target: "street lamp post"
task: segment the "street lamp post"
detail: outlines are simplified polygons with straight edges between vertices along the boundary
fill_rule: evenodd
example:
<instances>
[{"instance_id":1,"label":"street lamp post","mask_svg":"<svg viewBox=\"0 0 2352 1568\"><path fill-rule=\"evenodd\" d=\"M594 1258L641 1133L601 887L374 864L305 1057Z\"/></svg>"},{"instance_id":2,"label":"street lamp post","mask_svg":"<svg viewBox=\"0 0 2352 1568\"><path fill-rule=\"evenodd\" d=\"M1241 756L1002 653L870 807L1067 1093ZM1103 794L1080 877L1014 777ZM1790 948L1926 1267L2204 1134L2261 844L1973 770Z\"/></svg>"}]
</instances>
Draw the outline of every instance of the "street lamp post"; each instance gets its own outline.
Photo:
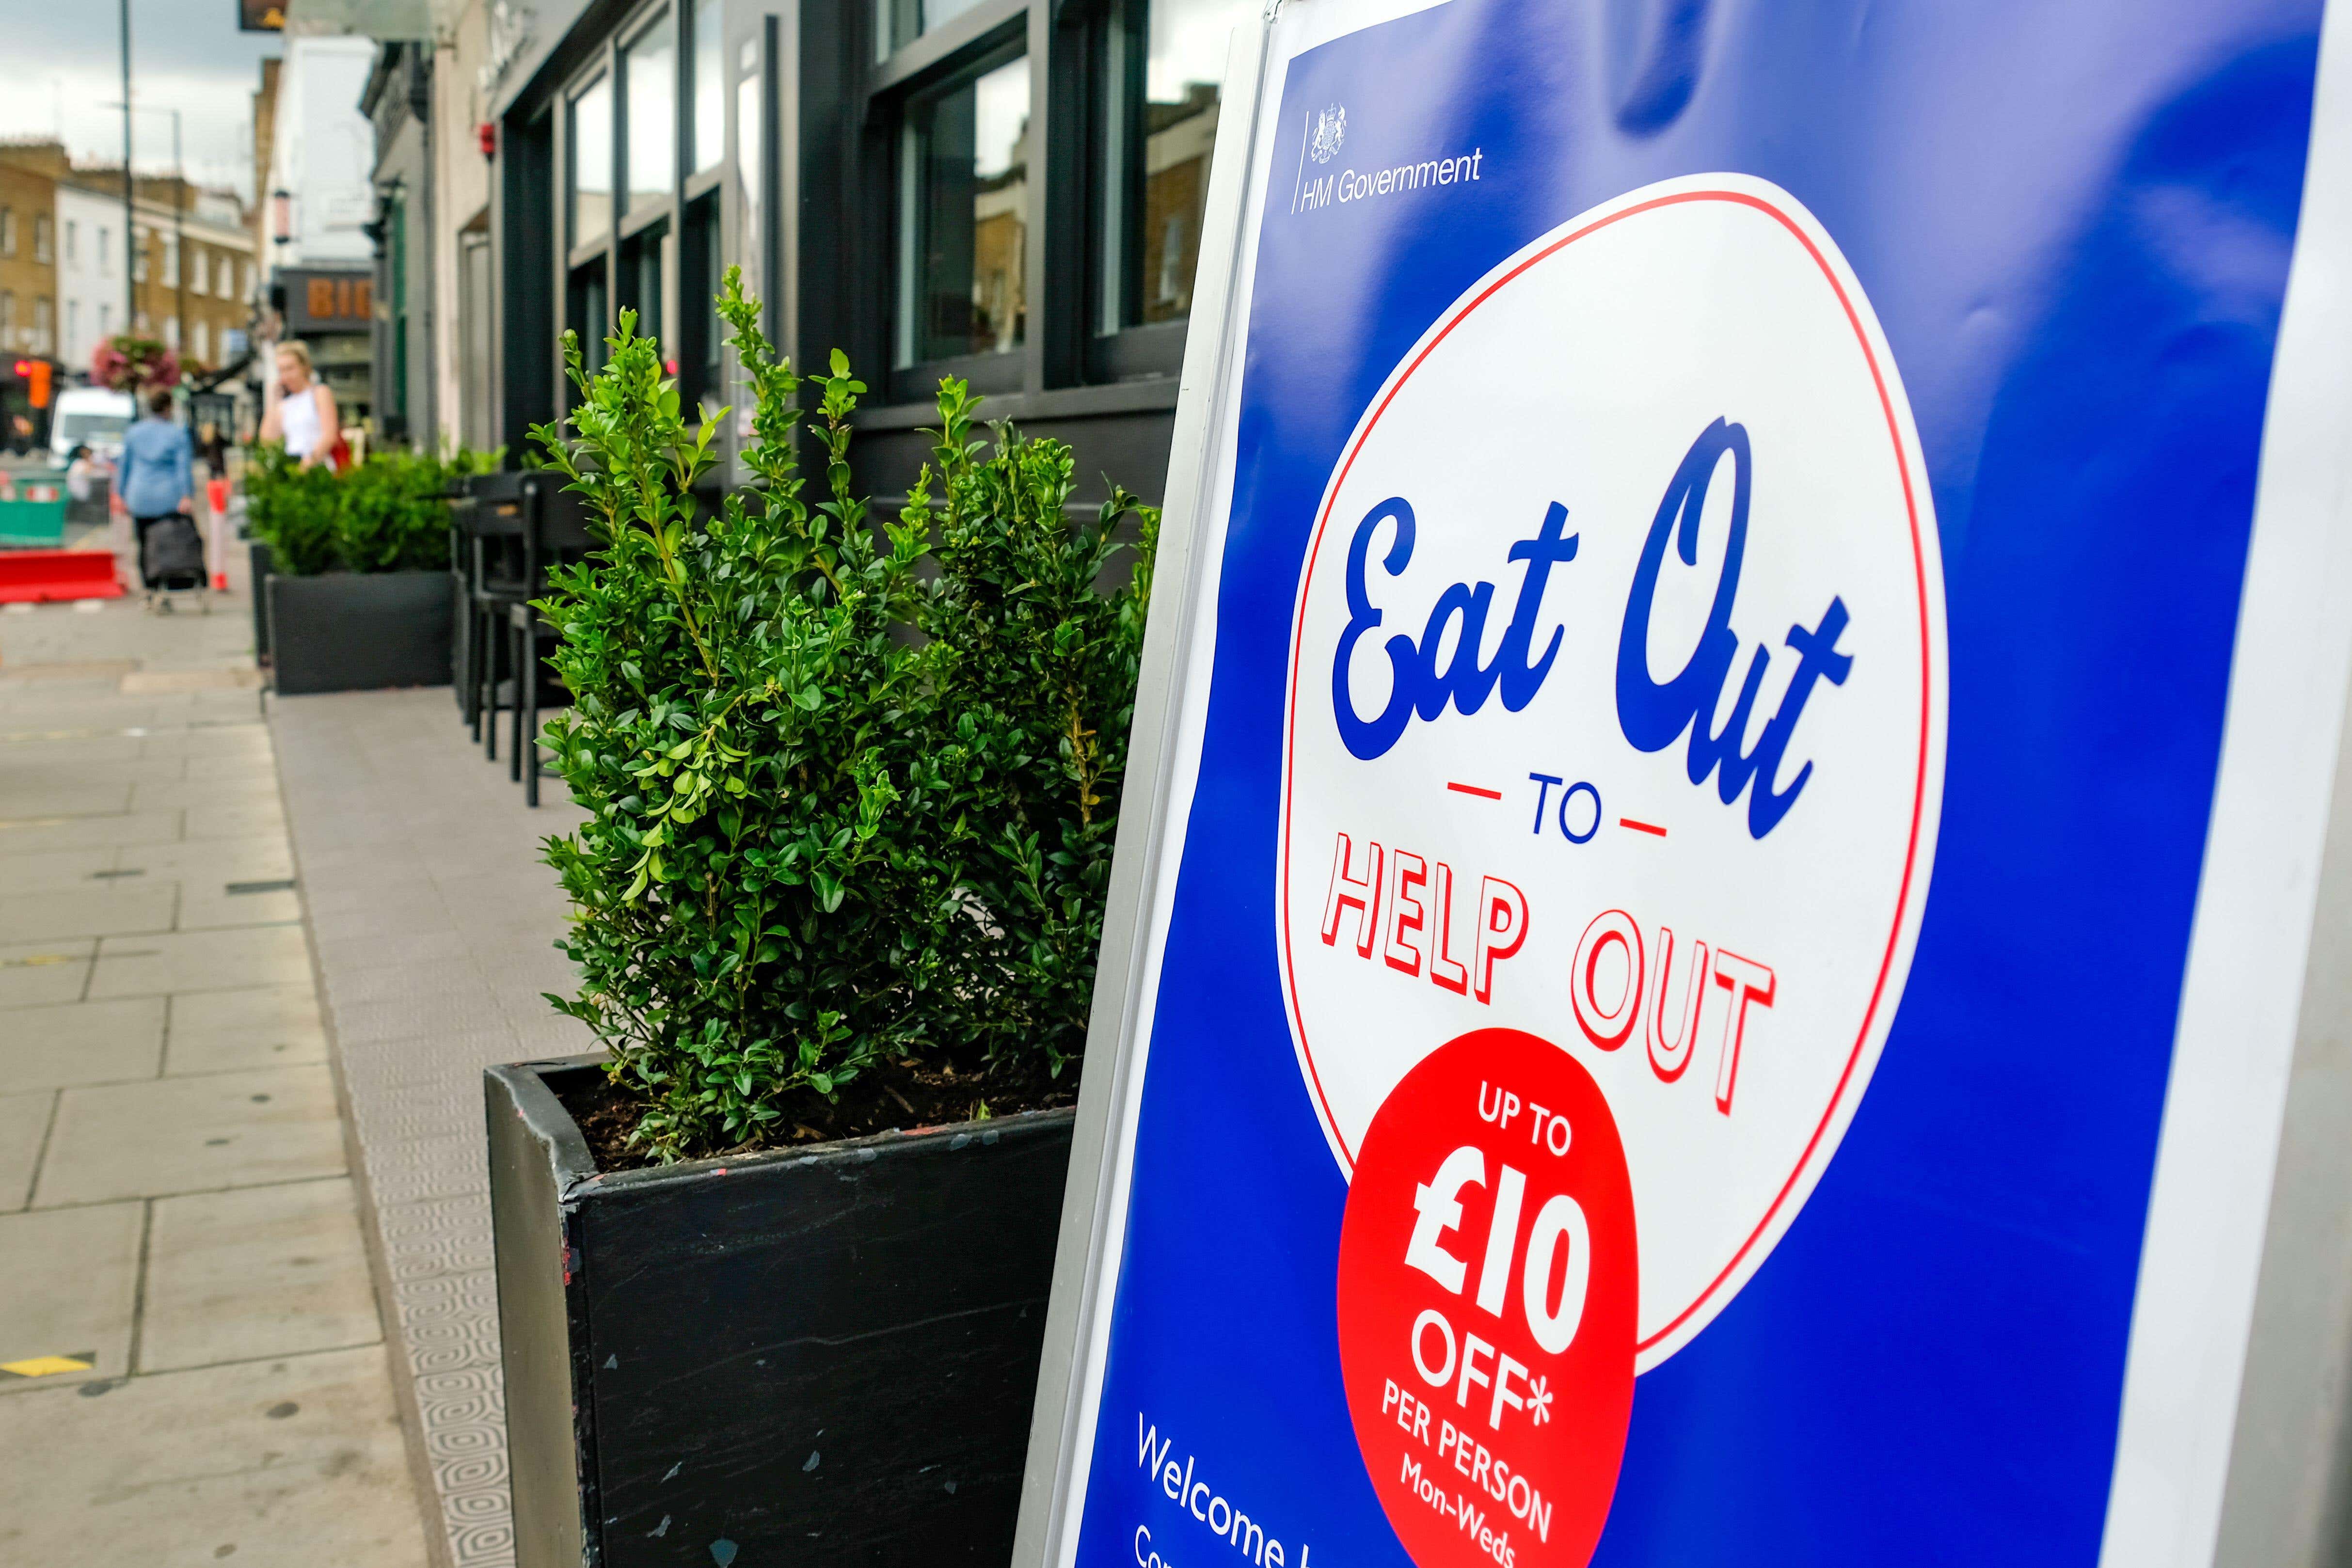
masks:
<instances>
[{"instance_id":1,"label":"street lamp post","mask_svg":"<svg viewBox=\"0 0 2352 1568\"><path fill-rule=\"evenodd\" d=\"M134 332L136 320L135 241L132 158L131 84L131 37L130 0L120 0L121 66L122 87L122 130L124 160L122 172L122 197L125 229L123 254L126 312L123 326L124 332Z\"/></svg>"},{"instance_id":2,"label":"street lamp post","mask_svg":"<svg viewBox=\"0 0 2352 1568\"><path fill-rule=\"evenodd\" d=\"M182 112L178 108L168 106L140 106L148 111L169 114L173 124L174 199L173 204L173 253L177 260L174 276L176 296L174 316L178 339L174 352L183 350L187 341L186 311L186 264L184 221L186 192L182 136ZM127 120L131 106L127 98L122 105ZM131 225L130 205L126 199L126 229ZM127 237L126 259L133 253ZM135 320L135 294L132 310ZM126 135L126 150L131 145ZM126 329L133 324L127 320Z\"/></svg>"}]
</instances>

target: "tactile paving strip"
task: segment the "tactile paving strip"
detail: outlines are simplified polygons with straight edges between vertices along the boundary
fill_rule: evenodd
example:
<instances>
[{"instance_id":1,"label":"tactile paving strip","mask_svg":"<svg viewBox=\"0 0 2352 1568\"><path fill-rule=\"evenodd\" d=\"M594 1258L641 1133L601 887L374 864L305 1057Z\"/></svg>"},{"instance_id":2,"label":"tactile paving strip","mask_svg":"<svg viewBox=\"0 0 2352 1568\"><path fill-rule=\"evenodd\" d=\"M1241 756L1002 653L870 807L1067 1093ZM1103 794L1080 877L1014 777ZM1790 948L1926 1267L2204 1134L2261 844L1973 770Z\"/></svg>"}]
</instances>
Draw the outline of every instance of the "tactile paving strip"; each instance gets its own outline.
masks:
<instances>
[{"instance_id":1,"label":"tactile paving strip","mask_svg":"<svg viewBox=\"0 0 2352 1568\"><path fill-rule=\"evenodd\" d=\"M564 929L565 898L539 853L541 838L571 829L582 815L548 787L541 810L527 810L503 761L488 763L468 740L446 688L278 699L271 706L285 805L313 936L325 1012L356 1140L375 1261L417 1437L415 1458L431 1486L446 1563L456 1568L505 1568L515 1561L480 1087L484 1066L590 1050L586 1030L551 1010L541 993L560 986L563 962L549 946Z\"/></svg>"}]
</instances>

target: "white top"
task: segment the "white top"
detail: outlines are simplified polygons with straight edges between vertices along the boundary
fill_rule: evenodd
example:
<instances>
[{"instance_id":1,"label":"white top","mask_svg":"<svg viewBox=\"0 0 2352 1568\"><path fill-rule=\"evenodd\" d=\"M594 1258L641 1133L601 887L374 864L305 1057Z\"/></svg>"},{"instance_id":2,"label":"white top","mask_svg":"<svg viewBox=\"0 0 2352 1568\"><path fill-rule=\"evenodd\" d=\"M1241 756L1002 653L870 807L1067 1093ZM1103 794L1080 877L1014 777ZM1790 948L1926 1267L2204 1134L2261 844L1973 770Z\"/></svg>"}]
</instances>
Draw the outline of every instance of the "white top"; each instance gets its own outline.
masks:
<instances>
[{"instance_id":1,"label":"white top","mask_svg":"<svg viewBox=\"0 0 2352 1568\"><path fill-rule=\"evenodd\" d=\"M280 417L287 452L298 459L308 459L319 445L322 434L316 384L304 388L300 392L283 396L280 404Z\"/></svg>"}]
</instances>

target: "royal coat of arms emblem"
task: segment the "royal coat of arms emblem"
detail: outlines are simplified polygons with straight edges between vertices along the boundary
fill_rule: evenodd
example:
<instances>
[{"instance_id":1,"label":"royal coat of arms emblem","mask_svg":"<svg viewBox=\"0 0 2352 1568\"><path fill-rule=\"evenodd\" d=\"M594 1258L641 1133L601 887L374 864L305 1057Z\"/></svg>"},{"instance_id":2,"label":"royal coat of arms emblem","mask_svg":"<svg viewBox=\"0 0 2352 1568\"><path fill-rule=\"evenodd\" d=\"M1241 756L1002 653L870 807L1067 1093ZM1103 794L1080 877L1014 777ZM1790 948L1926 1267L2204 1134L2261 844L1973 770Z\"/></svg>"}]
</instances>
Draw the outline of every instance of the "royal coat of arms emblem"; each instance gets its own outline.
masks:
<instances>
[{"instance_id":1,"label":"royal coat of arms emblem","mask_svg":"<svg viewBox=\"0 0 2352 1568\"><path fill-rule=\"evenodd\" d=\"M1339 152L1346 131L1346 114L1344 107L1334 104L1319 112L1310 141L1310 154L1318 164L1328 162Z\"/></svg>"}]
</instances>

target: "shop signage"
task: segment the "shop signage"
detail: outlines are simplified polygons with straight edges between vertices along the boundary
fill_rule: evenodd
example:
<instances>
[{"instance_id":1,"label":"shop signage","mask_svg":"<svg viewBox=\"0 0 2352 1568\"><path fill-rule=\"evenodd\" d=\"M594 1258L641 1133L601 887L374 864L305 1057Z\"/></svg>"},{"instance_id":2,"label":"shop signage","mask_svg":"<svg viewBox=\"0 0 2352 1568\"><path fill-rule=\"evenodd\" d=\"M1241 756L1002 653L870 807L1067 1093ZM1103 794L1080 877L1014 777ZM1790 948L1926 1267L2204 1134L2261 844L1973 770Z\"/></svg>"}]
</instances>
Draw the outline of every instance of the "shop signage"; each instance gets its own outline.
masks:
<instances>
[{"instance_id":1,"label":"shop signage","mask_svg":"<svg viewBox=\"0 0 2352 1568\"><path fill-rule=\"evenodd\" d=\"M1575 1568L1605 1563L1883 1563L1937 1551L2016 1563L2206 1560L2231 1422L2265 1191L2232 1174L2276 1144L2276 1100L2230 1101L2202 1133L2165 1106L2214 1064L2283 1076L2293 1032L2217 1000L2295 988L2309 918L2264 946L2226 891L2260 863L2315 875L2333 755L2265 727L2283 676L2322 730L2341 713L2352 618L2306 587L2334 567L2280 432L2352 423L2345 392L2297 391L2289 277L2334 240L2297 226L2312 143L2318 11L2161 0L2120 32L2061 7L1812 37L1812 12L1750 4L1677 21L1566 0L1312 0L1236 45L1195 315L1085 1114L1103 1157L1076 1172L1018 1560L1088 1568ZM2011 91L2023 61L2063 89Z\"/></svg>"},{"instance_id":2,"label":"shop signage","mask_svg":"<svg viewBox=\"0 0 2352 1568\"><path fill-rule=\"evenodd\" d=\"M373 322L373 277L364 271L340 271L289 268L279 275L285 291L287 326L294 333L367 331Z\"/></svg>"}]
</instances>

